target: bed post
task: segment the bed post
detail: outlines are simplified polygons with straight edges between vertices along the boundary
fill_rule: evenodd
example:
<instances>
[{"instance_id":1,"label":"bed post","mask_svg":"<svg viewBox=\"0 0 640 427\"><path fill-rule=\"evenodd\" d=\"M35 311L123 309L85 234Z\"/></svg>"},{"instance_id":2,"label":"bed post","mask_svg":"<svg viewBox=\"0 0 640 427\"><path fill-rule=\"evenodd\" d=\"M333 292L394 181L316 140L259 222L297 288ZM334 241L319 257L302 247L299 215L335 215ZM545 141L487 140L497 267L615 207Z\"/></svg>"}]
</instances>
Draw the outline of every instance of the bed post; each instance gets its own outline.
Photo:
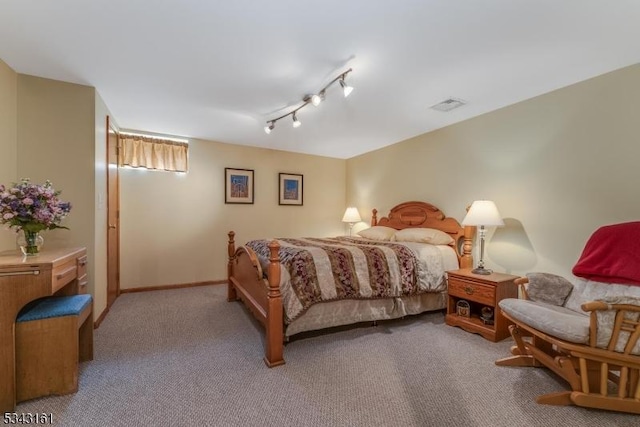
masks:
<instances>
[{"instance_id":1,"label":"bed post","mask_svg":"<svg viewBox=\"0 0 640 427\"><path fill-rule=\"evenodd\" d=\"M228 256L227 287L227 301L234 301L238 300L236 291L232 283L231 279L233 275L233 264L236 258L235 253L235 241L234 243L235 232L231 230L228 234Z\"/></svg>"},{"instance_id":2,"label":"bed post","mask_svg":"<svg viewBox=\"0 0 640 427\"><path fill-rule=\"evenodd\" d=\"M377 224L377 209L374 208L372 211L371 227L372 226L376 226Z\"/></svg>"},{"instance_id":3,"label":"bed post","mask_svg":"<svg viewBox=\"0 0 640 427\"><path fill-rule=\"evenodd\" d=\"M281 269L279 257L279 250L280 246L276 240L269 242L270 255L268 271L268 285L269 287L267 297L267 316L265 325L266 331L266 344L264 361L268 367L273 367L281 365L285 363L283 356L283 327L284 323L283 318L283 306L280 288Z\"/></svg>"},{"instance_id":4,"label":"bed post","mask_svg":"<svg viewBox=\"0 0 640 427\"><path fill-rule=\"evenodd\" d=\"M462 250L462 255L460 259L460 268L473 268L473 257L472 253L473 243L473 238L475 234L476 228L475 226L464 226L464 230Z\"/></svg>"}]
</instances>

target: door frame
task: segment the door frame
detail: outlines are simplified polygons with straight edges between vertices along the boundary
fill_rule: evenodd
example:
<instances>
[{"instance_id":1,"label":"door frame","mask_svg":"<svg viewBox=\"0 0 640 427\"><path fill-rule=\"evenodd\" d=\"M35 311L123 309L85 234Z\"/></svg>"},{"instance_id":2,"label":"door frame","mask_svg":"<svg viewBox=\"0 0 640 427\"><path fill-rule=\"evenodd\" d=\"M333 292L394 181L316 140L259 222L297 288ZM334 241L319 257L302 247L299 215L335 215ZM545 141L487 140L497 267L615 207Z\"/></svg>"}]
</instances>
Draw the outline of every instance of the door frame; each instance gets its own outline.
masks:
<instances>
[{"instance_id":1,"label":"door frame","mask_svg":"<svg viewBox=\"0 0 640 427\"><path fill-rule=\"evenodd\" d=\"M107 243L107 271L106 314L110 307L120 294L120 224L119 171L119 129L113 120L107 114L106 119L106 179L107 193L106 197L107 211L106 225ZM110 165L110 149L113 142L109 134L115 134L116 166L115 170L116 176L116 183L115 188L111 188L110 181L110 176L111 172ZM115 224L111 224L112 210L115 207L110 204L111 196L114 191L116 195L115 218ZM111 277L115 277L115 297L110 301L110 292L112 283L110 283ZM115 225L116 235L115 239L110 239L110 231ZM115 251L115 263L110 262L112 251ZM115 269L115 276L111 275L114 273Z\"/></svg>"}]
</instances>

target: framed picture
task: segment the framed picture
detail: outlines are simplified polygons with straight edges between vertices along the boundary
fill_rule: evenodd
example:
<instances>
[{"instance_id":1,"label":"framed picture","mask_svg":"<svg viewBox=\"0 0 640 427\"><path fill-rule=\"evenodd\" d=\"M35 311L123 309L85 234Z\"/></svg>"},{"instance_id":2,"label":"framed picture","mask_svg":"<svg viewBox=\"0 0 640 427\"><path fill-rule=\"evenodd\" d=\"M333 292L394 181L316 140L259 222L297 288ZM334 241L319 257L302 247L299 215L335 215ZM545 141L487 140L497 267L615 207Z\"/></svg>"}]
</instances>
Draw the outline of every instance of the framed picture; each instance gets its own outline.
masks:
<instances>
[{"instance_id":1,"label":"framed picture","mask_svg":"<svg viewBox=\"0 0 640 427\"><path fill-rule=\"evenodd\" d=\"M279 173L279 205L296 205L300 206L303 205L303 175L299 174Z\"/></svg>"},{"instance_id":2,"label":"framed picture","mask_svg":"<svg viewBox=\"0 0 640 427\"><path fill-rule=\"evenodd\" d=\"M244 169L225 168L225 203L230 204L254 204L254 170Z\"/></svg>"}]
</instances>

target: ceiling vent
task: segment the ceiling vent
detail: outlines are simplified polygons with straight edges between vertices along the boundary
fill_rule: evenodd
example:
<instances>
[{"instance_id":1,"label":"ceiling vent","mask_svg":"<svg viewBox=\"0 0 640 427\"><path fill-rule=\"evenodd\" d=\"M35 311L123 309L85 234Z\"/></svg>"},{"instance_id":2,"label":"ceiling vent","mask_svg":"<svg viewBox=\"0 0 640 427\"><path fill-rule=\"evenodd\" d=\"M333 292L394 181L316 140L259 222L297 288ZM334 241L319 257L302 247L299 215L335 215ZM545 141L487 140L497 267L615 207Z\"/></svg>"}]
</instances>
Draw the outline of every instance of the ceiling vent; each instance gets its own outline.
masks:
<instances>
[{"instance_id":1,"label":"ceiling vent","mask_svg":"<svg viewBox=\"0 0 640 427\"><path fill-rule=\"evenodd\" d=\"M461 99L451 97L441 102L430 107L431 109L443 112L447 112L462 106L466 104L467 102Z\"/></svg>"}]
</instances>

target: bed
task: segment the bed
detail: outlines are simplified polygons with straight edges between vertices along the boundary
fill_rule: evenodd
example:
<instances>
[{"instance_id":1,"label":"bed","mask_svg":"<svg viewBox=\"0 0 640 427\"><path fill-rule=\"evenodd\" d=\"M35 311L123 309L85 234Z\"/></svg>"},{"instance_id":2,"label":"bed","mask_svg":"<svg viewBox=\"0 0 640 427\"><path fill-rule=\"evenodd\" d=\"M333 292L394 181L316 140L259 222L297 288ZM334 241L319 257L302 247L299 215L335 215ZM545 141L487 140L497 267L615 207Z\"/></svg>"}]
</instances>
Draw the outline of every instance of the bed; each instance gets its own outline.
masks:
<instances>
[{"instance_id":1,"label":"bed","mask_svg":"<svg viewBox=\"0 0 640 427\"><path fill-rule=\"evenodd\" d=\"M425 202L410 201L395 206L386 217L377 218L377 210L373 210L369 237L376 231L393 234L390 238L341 237L331 238L277 238L250 241L236 249L234 231L228 232L228 301L241 300L266 329L264 362L270 367L284 364L284 341L297 333L362 322L396 318L445 308L447 303L445 271L460 268L471 268L473 263L471 252L475 227L462 227L457 220L445 216L437 207ZM397 229L404 237L436 229L439 235L449 237L447 244L430 244L413 241L395 241Z\"/></svg>"}]
</instances>

